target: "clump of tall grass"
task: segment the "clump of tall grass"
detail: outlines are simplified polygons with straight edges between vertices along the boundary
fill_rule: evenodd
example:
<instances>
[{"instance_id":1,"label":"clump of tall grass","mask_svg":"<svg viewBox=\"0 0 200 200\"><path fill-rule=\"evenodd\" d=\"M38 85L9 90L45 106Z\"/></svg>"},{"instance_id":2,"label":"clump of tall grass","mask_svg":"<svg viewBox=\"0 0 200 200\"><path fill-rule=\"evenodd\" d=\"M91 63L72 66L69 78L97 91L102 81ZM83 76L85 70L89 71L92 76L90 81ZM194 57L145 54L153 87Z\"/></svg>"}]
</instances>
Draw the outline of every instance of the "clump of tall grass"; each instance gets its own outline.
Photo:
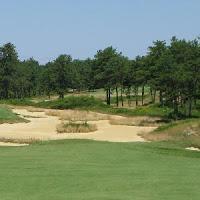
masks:
<instances>
[{"instance_id":1,"label":"clump of tall grass","mask_svg":"<svg viewBox=\"0 0 200 200\"><path fill-rule=\"evenodd\" d=\"M90 124L86 122L70 122L64 123L64 122L60 124L57 127L57 133L61 134L62 133L84 133L93 132L97 130L97 126L94 124Z\"/></svg>"},{"instance_id":2,"label":"clump of tall grass","mask_svg":"<svg viewBox=\"0 0 200 200\"><path fill-rule=\"evenodd\" d=\"M19 139L15 138L10 138L0 137L0 142L9 143L24 144L31 144L41 141L38 139L32 138L24 139L20 138L22 139L17 138Z\"/></svg>"}]
</instances>

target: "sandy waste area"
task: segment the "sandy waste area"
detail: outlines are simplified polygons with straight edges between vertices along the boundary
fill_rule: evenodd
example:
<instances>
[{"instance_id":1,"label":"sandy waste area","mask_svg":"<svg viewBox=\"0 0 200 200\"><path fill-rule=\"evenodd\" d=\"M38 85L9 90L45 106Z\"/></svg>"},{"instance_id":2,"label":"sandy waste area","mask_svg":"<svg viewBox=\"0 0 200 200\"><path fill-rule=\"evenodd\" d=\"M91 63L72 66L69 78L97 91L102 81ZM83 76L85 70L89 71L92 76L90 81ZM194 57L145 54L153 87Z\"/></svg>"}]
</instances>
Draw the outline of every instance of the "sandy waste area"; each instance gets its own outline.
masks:
<instances>
[{"instance_id":1,"label":"sandy waste area","mask_svg":"<svg viewBox=\"0 0 200 200\"><path fill-rule=\"evenodd\" d=\"M70 133L58 134L56 128L62 121L58 116L50 116L46 114L49 110L42 110L42 112L35 111L31 111L26 108L16 108L12 111L31 122L26 123L6 124L0 124L0 138L8 139L13 140L11 139L22 140L48 140L71 139L88 139L101 141L118 142L144 142L144 139L138 134L143 133L147 133L154 130L156 127L133 126L121 125L110 125L109 120L87 121L92 124L92 123L97 125L98 130L94 132L88 133ZM13 146L23 146L26 144L18 144L1 142L0 146L6 146L4 145ZM117 118L122 118L124 117L118 116L110 116ZM64 112L69 112L71 111L65 110Z\"/></svg>"}]
</instances>

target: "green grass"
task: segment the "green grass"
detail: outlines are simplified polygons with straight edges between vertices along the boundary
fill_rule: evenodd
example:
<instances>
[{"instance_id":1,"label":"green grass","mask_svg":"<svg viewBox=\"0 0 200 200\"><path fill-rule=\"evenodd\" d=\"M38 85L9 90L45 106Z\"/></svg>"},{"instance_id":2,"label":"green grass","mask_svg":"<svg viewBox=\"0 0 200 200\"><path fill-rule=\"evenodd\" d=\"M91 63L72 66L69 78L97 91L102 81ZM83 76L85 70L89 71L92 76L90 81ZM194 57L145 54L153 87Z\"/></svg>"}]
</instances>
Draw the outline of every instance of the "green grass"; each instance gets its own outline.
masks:
<instances>
[{"instance_id":1,"label":"green grass","mask_svg":"<svg viewBox=\"0 0 200 200\"><path fill-rule=\"evenodd\" d=\"M27 147L0 147L0 200L64 200L68 199L73 200L152 200L186 200L190 199L195 200L199 200L200 192L199 186L200 184L200 153L196 152L191 152L175 148L173 144L168 148L169 144L161 143L144 144L136 143L116 143L98 142L83 140L70 140L66 141L56 141L38 144L34 144Z\"/></svg>"},{"instance_id":2,"label":"green grass","mask_svg":"<svg viewBox=\"0 0 200 200\"><path fill-rule=\"evenodd\" d=\"M13 123L20 122L24 122L27 121L23 119L18 116L9 109L8 108L4 106L0 106L0 124L3 123Z\"/></svg>"},{"instance_id":3,"label":"green grass","mask_svg":"<svg viewBox=\"0 0 200 200\"><path fill-rule=\"evenodd\" d=\"M131 104L134 104L136 100L136 97L132 95L130 98ZM116 104L116 96L112 96L111 99L111 104ZM138 103L140 101L141 103L142 99L142 95L138 95L137 99L138 97ZM128 97L126 96L123 97L124 103L128 101ZM121 102L121 98L119 95L119 105ZM145 99L145 98L149 97L147 96L149 95L144 95L144 101Z\"/></svg>"},{"instance_id":4,"label":"green grass","mask_svg":"<svg viewBox=\"0 0 200 200\"><path fill-rule=\"evenodd\" d=\"M36 104L30 100L32 99L9 99L7 100L0 100L0 104L17 105L15 106L33 106Z\"/></svg>"}]
</instances>

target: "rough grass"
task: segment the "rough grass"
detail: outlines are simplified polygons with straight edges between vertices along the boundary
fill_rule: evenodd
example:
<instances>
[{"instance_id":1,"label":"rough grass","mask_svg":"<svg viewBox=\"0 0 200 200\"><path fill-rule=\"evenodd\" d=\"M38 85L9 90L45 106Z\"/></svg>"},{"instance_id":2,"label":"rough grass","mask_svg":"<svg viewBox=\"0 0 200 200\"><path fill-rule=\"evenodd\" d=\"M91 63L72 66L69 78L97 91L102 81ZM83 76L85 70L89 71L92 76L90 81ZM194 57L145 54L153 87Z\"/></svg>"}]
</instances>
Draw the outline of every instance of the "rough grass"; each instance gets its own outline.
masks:
<instances>
[{"instance_id":1,"label":"rough grass","mask_svg":"<svg viewBox=\"0 0 200 200\"><path fill-rule=\"evenodd\" d=\"M21 118L16 114L12 112L12 110L5 106L0 106L0 124L5 123L12 123L10 124L14 123L27 122L28 122L28 120Z\"/></svg>"},{"instance_id":2,"label":"rough grass","mask_svg":"<svg viewBox=\"0 0 200 200\"><path fill-rule=\"evenodd\" d=\"M60 124L57 127L57 132L61 134L62 133L84 133L93 132L97 130L97 126L94 124L90 124L86 122L70 122L64 123L64 122Z\"/></svg>"},{"instance_id":3,"label":"rough grass","mask_svg":"<svg viewBox=\"0 0 200 200\"><path fill-rule=\"evenodd\" d=\"M191 119L187 120L183 120L175 122L170 123L166 125L163 125L153 132L149 134L144 134L143 137L148 140L155 141L172 141L176 142L181 143L185 146L187 146L200 147L200 120L198 119Z\"/></svg>"}]
</instances>

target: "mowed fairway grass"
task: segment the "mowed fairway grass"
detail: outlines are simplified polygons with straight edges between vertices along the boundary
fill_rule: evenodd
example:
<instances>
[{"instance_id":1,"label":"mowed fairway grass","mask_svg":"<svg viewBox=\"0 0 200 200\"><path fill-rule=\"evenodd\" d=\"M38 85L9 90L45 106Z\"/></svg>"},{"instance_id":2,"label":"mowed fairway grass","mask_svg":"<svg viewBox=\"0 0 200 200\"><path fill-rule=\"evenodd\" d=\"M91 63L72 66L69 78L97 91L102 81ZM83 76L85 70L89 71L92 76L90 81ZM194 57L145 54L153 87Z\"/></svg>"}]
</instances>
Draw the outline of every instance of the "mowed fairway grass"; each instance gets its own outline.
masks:
<instances>
[{"instance_id":1,"label":"mowed fairway grass","mask_svg":"<svg viewBox=\"0 0 200 200\"><path fill-rule=\"evenodd\" d=\"M99 142L84 140L64 140L62 141L57 141L38 143L25 147L0 147L0 200L7 200L79 200L160 200L200 200L200 153L171 148L166 148L167 144L159 143L117 143Z\"/></svg>"}]
</instances>

